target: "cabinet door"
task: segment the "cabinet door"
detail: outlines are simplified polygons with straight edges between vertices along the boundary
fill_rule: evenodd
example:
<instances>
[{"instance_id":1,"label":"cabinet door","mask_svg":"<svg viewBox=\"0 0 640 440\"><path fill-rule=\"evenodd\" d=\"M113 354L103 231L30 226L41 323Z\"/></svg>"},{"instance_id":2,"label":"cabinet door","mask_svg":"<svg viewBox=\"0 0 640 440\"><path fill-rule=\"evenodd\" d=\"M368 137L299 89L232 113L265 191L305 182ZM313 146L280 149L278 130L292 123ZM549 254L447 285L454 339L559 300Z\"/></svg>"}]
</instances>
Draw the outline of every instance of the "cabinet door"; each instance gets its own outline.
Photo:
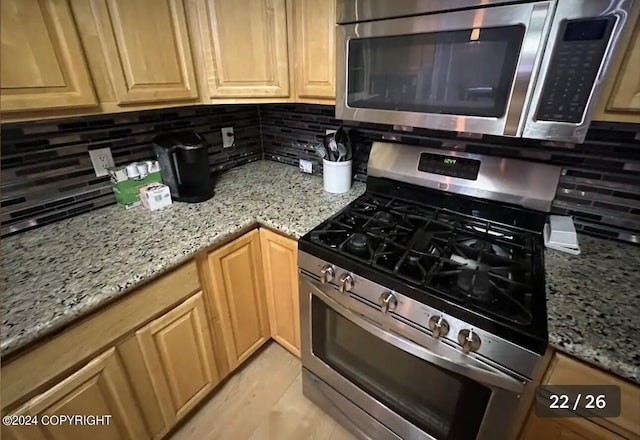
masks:
<instances>
[{"instance_id":1,"label":"cabinet door","mask_svg":"<svg viewBox=\"0 0 640 440\"><path fill-rule=\"evenodd\" d=\"M112 348L92 361L80 370L50 389L32 399L10 415L38 415L39 423L34 426L3 426L3 435L18 440L44 439L65 440L79 440L88 439L97 440L140 439L149 438L148 434L128 382L114 348ZM109 422L104 424L82 425L43 423L46 419L42 416L53 416L54 415L109 415ZM47 419L53 422L57 419Z\"/></svg>"},{"instance_id":2,"label":"cabinet door","mask_svg":"<svg viewBox=\"0 0 640 440\"><path fill-rule=\"evenodd\" d=\"M335 0L292 0L294 36L293 40L296 66L295 72L296 76L296 96L304 101L307 98L315 98L331 100L335 100L335 80L336 76L335 57L335 33L336 25Z\"/></svg>"},{"instance_id":3,"label":"cabinet door","mask_svg":"<svg viewBox=\"0 0 640 440\"><path fill-rule=\"evenodd\" d=\"M218 376L213 356L212 341L208 326L202 292L198 292L176 307L138 331L136 335L143 359L167 426L171 426L197 403L218 383Z\"/></svg>"},{"instance_id":4,"label":"cabinet door","mask_svg":"<svg viewBox=\"0 0 640 440\"><path fill-rule=\"evenodd\" d=\"M209 256L209 263L213 285L213 299L221 313L221 322L224 329L228 359L231 369L236 368L270 338L268 318L265 302L261 261L260 243L258 231L254 230L213 252Z\"/></svg>"},{"instance_id":5,"label":"cabinet door","mask_svg":"<svg viewBox=\"0 0 640 440\"><path fill-rule=\"evenodd\" d=\"M637 67L640 66L640 20L639 20L626 52L625 61L618 75L615 88L607 106L607 109L612 111L635 112L640 114L640 74ZM640 122L640 115L638 119Z\"/></svg>"},{"instance_id":6,"label":"cabinet door","mask_svg":"<svg viewBox=\"0 0 640 440\"><path fill-rule=\"evenodd\" d=\"M621 440L624 438L586 419L578 418L556 419L538 418L532 413L519 440Z\"/></svg>"},{"instance_id":7,"label":"cabinet door","mask_svg":"<svg viewBox=\"0 0 640 440\"><path fill-rule=\"evenodd\" d=\"M109 76L114 88L117 102L122 104L143 102L192 100L197 98L198 94L184 8L182 0L90 0L91 7Z\"/></svg>"},{"instance_id":8,"label":"cabinet door","mask_svg":"<svg viewBox=\"0 0 640 440\"><path fill-rule=\"evenodd\" d=\"M269 320L272 337L283 346L300 358L300 322L297 263L298 255L297 242L279 235L266 229L260 229L261 248L262 252L266 295L269 314Z\"/></svg>"},{"instance_id":9,"label":"cabinet door","mask_svg":"<svg viewBox=\"0 0 640 440\"><path fill-rule=\"evenodd\" d=\"M209 89L209 96L213 98L248 98L289 97L289 66L287 47L287 18L285 0L200 0L196 6L204 55L204 63Z\"/></svg>"},{"instance_id":10,"label":"cabinet door","mask_svg":"<svg viewBox=\"0 0 640 440\"><path fill-rule=\"evenodd\" d=\"M67 0L1 0L0 5L0 40L1 44L0 59L0 105L2 111L43 109L88 106L97 104L88 70L71 11Z\"/></svg>"},{"instance_id":11,"label":"cabinet door","mask_svg":"<svg viewBox=\"0 0 640 440\"><path fill-rule=\"evenodd\" d=\"M619 53L613 61L606 79L603 94L594 114L594 120L600 120L635 123L640 123L640 75L638 71L640 64L640 18L640 4L635 2L626 26L632 27L634 18L636 20L635 27L627 39L621 38L619 42Z\"/></svg>"}]
</instances>

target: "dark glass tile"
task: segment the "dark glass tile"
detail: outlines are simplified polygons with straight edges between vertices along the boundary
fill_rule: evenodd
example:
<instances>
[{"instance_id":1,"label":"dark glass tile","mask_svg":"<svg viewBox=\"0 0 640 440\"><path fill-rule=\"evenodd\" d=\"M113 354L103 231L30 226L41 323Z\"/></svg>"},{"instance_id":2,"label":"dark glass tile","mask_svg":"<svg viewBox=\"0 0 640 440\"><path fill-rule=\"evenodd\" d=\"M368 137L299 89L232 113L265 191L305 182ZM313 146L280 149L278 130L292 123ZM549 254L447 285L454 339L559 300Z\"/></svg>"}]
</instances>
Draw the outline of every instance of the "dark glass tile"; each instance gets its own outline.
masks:
<instances>
[{"instance_id":1,"label":"dark glass tile","mask_svg":"<svg viewBox=\"0 0 640 440\"><path fill-rule=\"evenodd\" d=\"M597 201L593 203L593 207L597 207L623 212L628 212L630 208L613 204L602 202Z\"/></svg>"},{"instance_id":2,"label":"dark glass tile","mask_svg":"<svg viewBox=\"0 0 640 440\"><path fill-rule=\"evenodd\" d=\"M10 217L13 218L19 218L34 214L40 212L44 211L44 208L41 206L37 206L29 208L28 208L15 211L10 213Z\"/></svg>"},{"instance_id":3,"label":"dark glass tile","mask_svg":"<svg viewBox=\"0 0 640 440\"><path fill-rule=\"evenodd\" d=\"M86 122L70 122L68 123L62 123L58 124L58 127L60 131L72 131L86 129L88 125Z\"/></svg>"},{"instance_id":4,"label":"dark glass tile","mask_svg":"<svg viewBox=\"0 0 640 440\"><path fill-rule=\"evenodd\" d=\"M590 213L586 213L574 210L568 210L568 215L574 216L582 218L591 220L600 221L602 217L601 215L592 214Z\"/></svg>"},{"instance_id":5,"label":"dark glass tile","mask_svg":"<svg viewBox=\"0 0 640 440\"><path fill-rule=\"evenodd\" d=\"M600 174L595 172L587 172L578 170L568 169L566 171L566 175L569 176L580 177L589 179L598 180L604 177ZM605 179L603 178L603 180L607 180Z\"/></svg>"},{"instance_id":6,"label":"dark glass tile","mask_svg":"<svg viewBox=\"0 0 640 440\"><path fill-rule=\"evenodd\" d=\"M27 198L23 197L19 197L15 198L1 201L0 204L1 207L6 207L25 202Z\"/></svg>"},{"instance_id":7,"label":"dark glass tile","mask_svg":"<svg viewBox=\"0 0 640 440\"><path fill-rule=\"evenodd\" d=\"M637 193L624 192L620 191L614 191L612 195L618 197L636 200L640 200L640 186Z\"/></svg>"}]
</instances>

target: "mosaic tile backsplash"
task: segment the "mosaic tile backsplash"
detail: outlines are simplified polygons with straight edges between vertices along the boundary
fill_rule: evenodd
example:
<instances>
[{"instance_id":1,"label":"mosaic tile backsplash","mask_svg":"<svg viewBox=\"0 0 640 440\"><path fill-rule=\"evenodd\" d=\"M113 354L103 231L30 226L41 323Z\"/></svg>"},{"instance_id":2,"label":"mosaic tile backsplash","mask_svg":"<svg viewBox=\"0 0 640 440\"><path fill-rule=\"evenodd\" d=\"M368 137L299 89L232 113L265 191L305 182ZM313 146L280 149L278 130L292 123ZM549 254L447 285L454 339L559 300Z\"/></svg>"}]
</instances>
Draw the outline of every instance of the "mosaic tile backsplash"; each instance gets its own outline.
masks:
<instances>
[{"instance_id":1,"label":"mosaic tile backsplash","mask_svg":"<svg viewBox=\"0 0 640 440\"><path fill-rule=\"evenodd\" d=\"M371 141L392 138L403 143L483 154L517 158L553 164L562 166L563 170L552 211L557 214L573 216L577 230L593 235L638 243L640 239L640 124L614 124L594 122L583 144L558 144L525 139L516 139L488 136L478 139L460 138L456 133L419 129L410 132L396 131L390 125L357 123L344 121L344 126L350 130L351 136L357 145L357 152L354 157L354 179L365 181L367 160ZM322 173L321 162L315 155L312 147L328 129L334 129L343 122L334 118L334 106L294 104L270 104L260 106L260 120L265 158L298 166L300 158L314 160L314 172Z\"/></svg>"},{"instance_id":2,"label":"mosaic tile backsplash","mask_svg":"<svg viewBox=\"0 0 640 440\"><path fill-rule=\"evenodd\" d=\"M333 106L298 104L267 104L263 105L225 105L185 107L65 119L6 124L0 125L1 147L1 234L5 235L39 226L115 203L108 177L95 177L87 152L93 148L111 147L116 165L153 157L151 141L157 133L190 128L202 135L208 144L212 173L263 158L298 166L300 157L314 161L314 173L322 173L322 165L312 149L327 129L336 129L343 122L335 119ZM551 144L538 141L485 136L481 139L460 138L456 133L417 129L411 132L394 131L389 125L344 122L356 147L354 158L354 178L365 182L368 154L372 140L390 139L410 144L538 161L563 166L563 172L552 212L573 216L578 230L592 235L640 243L640 125L593 123L584 145ZM234 126L236 147L223 150L220 127Z\"/></svg>"},{"instance_id":3,"label":"mosaic tile backsplash","mask_svg":"<svg viewBox=\"0 0 640 440\"><path fill-rule=\"evenodd\" d=\"M1 151L1 232L3 236L73 216L115 203L114 197L108 177L96 177L87 152L92 149L110 147L116 165L155 157L151 144L153 137L162 132L186 129L191 129L203 136L207 143L211 169L213 173L262 158L258 107L254 105L226 105L222 106L197 106L19 123L0 125ZM235 133L235 148L223 149L220 128L233 125Z\"/></svg>"}]
</instances>

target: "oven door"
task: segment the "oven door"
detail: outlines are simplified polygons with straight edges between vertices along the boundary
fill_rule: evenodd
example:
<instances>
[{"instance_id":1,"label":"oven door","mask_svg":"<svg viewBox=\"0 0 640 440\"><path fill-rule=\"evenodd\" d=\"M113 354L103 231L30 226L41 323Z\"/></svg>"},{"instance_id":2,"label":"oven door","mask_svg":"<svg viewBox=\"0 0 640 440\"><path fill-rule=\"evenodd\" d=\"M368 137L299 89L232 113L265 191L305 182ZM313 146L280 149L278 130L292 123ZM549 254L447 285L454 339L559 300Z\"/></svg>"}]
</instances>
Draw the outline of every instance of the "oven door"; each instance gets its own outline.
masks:
<instances>
[{"instance_id":1,"label":"oven door","mask_svg":"<svg viewBox=\"0 0 640 440\"><path fill-rule=\"evenodd\" d=\"M338 28L336 118L341 119L497 135L519 136L522 132L525 112L550 26L554 2L543 2L500 6L341 25Z\"/></svg>"},{"instance_id":2,"label":"oven door","mask_svg":"<svg viewBox=\"0 0 640 440\"><path fill-rule=\"evenodd\" d=\"M346 413L346 423L364 437L383 438L456 440L471 439L496 439L509 438L513 427L508 423L515 412L526 383L485 364L391 317L368 305L301 275L300 280L303 367L333 390L323 392L325 400L332 392L335 397L329 399L328 408L339 406L342 413ZM366 412L371 420L364 423L356 408ZM345 398L353 404L352 410L340 402Z\"/></svg>"}]
</instances>

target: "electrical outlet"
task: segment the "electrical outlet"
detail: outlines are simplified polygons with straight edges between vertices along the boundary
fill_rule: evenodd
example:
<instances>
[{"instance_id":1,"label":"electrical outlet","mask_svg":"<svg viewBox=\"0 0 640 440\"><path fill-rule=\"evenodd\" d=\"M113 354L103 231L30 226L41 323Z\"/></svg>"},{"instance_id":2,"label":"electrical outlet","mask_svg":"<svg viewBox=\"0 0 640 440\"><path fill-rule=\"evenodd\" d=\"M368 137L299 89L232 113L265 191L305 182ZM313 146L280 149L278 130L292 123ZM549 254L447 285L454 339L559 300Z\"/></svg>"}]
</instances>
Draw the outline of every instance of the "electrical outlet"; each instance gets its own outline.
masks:
<instances>
[{"instance_id":1,"label":"electrical outlet","mask_svg":"<svg viewBox=\"0 0 640 440\"><path fill-rule=\"evenodd\" d=\"M300 159L299 164L299 165L301 172L311 174L312 172L312 163L310 160Z\"/></svg>"},{"instance_id":2,"label":"electrical outlet","mask_svg":"<svg viewBox=\"0 0 640 440\"><path fill-rule=\"evenodd\" d=\"M229 148L234 146L235 144L234 128L232 127L224 127L220 130L222 134L223 148Z\"/></svg>"},{"instance_id":3,"label":"electrical outlet","mask_svg":"<svg viewBox=\"0 0 640 440\"><path fill-rule=\"evenodd\" d=\"M104 148L89 150L89 153L94 170L97 177L104 176L109 174L107 168L114 166L114 163L110 148L106 147L108 148Z\"/></svg>"}]
</instances>

